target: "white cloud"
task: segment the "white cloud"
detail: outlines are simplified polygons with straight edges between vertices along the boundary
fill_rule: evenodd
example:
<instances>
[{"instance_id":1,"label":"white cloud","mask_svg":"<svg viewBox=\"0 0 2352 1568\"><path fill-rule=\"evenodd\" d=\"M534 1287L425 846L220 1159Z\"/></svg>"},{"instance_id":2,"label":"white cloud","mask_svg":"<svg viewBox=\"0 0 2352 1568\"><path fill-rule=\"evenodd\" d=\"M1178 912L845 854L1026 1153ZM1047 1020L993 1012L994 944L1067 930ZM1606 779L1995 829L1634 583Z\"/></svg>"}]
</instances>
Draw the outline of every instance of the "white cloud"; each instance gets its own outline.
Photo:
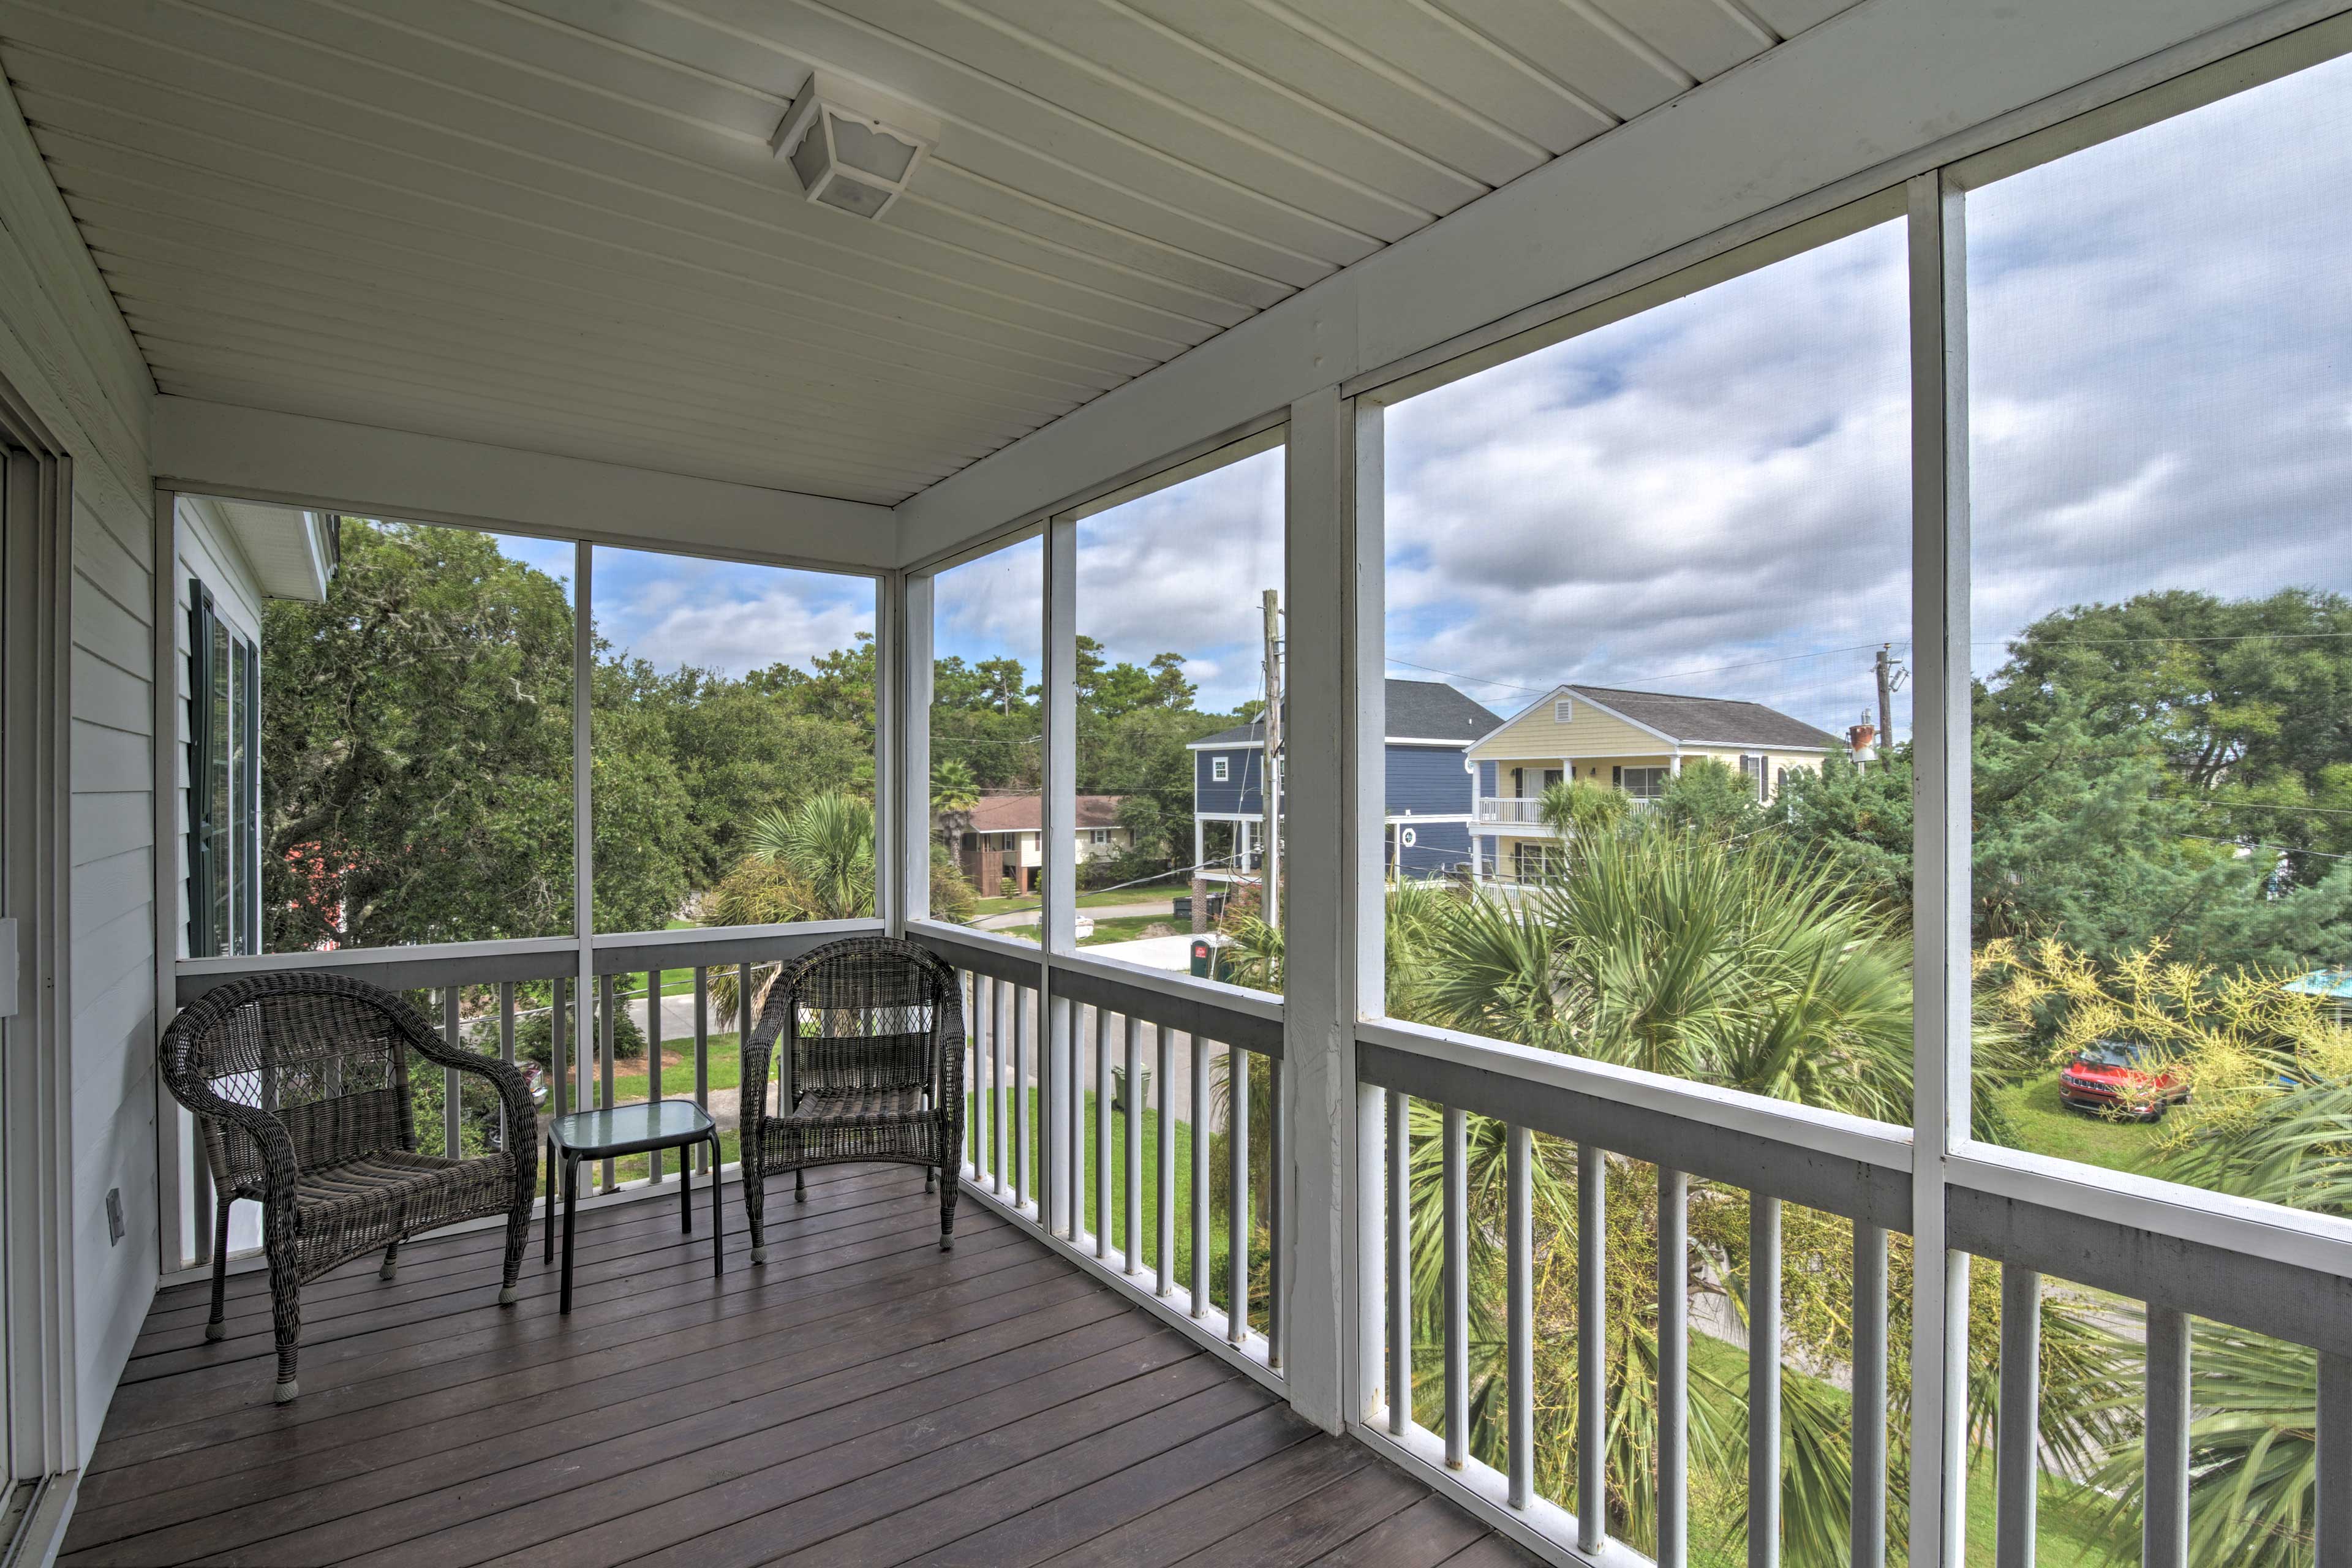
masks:
<instances>
[{"instance_id":1,"label":"white cloud","mask_svg":"<svg viewBox=\"0 0 2352 1568\"><path fill-rule=\"evenodd\" d=\"M1836 242L1396 405L1387 416L1388 650L1401 676L1444 670L1465 691L1507 712L1564 678L1749 697L1840 729L1873 700L1872 651L1910 639L1910 395L1906 237L1899 221ZM2001 639L2054 608L2176 585L2242 596L2301 584L2352 591L2352 62L2338 61L1984 188L1969 197L1975 667L1982 674L2001 662ZM1259 591L1282 581L1282 456L1275 451L1142 499L1080 524L1078 622L1117 660L1184 652L1207 707L1229 707L1259 690ZM940 649L1037 663L1044 556L1034 539L940 578Z\"/></svg>"},{"instance_id":2,"label":"white cloud","mask_svg":"<svg viewBox=\"0 0 2352 1568\"><path fill-rule=\"evenodd\" d=\"M600 548L595 558L593 586L598 633L617 651L646 659L663 670L690 665L736 676L782 661L805 669L814 656L855 646L857 635L874 630L873 591L868 581L824 574Z\"/></svg>"},{"instance_id":3,"label":"white cloud","mask_svg":"<svg viewBox=\"0 0 2352 1568\"><path fill-rule=\"evenodd\" d=\"M1909 396L1903 229L1898 223L1801 255L1398 405L1388 416L1389 651L1394 659L1460 673L1462 688L1507 711L1562 678L1756 698L1831 728L1851 721L1874 694L1867 645L1909 637ZM2352 367L2352 226L2340 196L2352 184L2352 62L2336 62L1973 193L1969 199L1974 634L1980 673L2000 664L2002 638L2052 609L2174 585L2246 596L2296 584L2351 591L2352 454L2344 412Z\"/></svg>"}]
</instances>

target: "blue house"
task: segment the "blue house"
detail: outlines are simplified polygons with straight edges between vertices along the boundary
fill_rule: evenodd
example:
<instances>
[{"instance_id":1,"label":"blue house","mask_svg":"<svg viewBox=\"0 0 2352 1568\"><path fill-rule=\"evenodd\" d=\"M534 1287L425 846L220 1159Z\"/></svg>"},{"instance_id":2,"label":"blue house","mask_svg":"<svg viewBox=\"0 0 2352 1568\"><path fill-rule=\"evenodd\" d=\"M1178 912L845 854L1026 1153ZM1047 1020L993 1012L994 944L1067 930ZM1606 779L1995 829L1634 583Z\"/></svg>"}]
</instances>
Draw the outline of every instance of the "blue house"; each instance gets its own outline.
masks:
<instances>
[{"instance_id":1,"label":"blue house","mask_svg":"<svg viewBox=\"0 0 2352 1568\"><path fill-rule=\"evenodd\" d=\"M1463 761L1467 749L1502 722L1497 716L1444 682L1389 679L1386 688L1386 864L1389 874L1424 877L1446 874L1468 865L1475 781ZM1192 743L1195 772L1194 862L1211 881L1254 875L1262 857L1265 765L1263 721L1219 731ZM1231 846L1208 866L1208 824L1231 824Z\"/></svg>"}]
</instances>

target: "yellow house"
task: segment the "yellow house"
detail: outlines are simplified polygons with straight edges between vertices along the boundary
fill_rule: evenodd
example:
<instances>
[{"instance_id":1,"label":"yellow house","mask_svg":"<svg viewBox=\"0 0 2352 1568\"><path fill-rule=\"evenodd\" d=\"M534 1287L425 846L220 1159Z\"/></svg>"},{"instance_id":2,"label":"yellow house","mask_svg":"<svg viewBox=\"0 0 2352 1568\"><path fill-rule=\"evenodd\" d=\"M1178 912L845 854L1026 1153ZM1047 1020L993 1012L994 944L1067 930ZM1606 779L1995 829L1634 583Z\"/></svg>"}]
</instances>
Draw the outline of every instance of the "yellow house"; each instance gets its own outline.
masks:
<instances>
[{"instance_id":1,"label":"yellow house","mask_svg":"<svg viewBox=\"0 0 2352 1568\"><path fill-rule=\"evenodd\" d=\"M1620 789L1642 805L1654 804L1689 758L1711 757L1748 776L1765 803L1776 798L1791 769L1818 770L1830 752L1845 748L1839 737L1763 705L1750 701L1562 684L1517 713L1469 748L1465 760L1477 780L1471 842L1473 876L1513 881L1534 876L1559 852L1559 836L1540 820L1540 796L1548 784L1571 778Z\"/></svg>"}]
</instances>

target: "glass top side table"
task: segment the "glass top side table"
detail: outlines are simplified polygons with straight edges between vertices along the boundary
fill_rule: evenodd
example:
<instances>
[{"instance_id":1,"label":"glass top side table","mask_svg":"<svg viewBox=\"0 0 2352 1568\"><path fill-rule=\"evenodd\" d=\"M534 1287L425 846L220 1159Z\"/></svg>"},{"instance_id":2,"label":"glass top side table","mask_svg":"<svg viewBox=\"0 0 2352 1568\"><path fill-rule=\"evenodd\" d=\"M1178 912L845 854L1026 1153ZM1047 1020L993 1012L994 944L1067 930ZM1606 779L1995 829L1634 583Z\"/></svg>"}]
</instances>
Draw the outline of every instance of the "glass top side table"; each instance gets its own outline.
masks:
<instances>
[{"instance_id":1,"label":"glass top side table","mask_svg":"<svg viewBox=\"0 0 2352 1568\"><path fill-rule=\"evenodd\" d=\"M698 1105L682 1098L563 1114L548 1124L548 1200L544 1227L543 1261L552 1261L555 1244L556 1179L559 1158L562 1168L562 1254L560 1313L572 1310L574 1216L578 1165L583 1162L671 1148L685 1150L707 1142L710 1150L711 1225L714 1276L723 1273L723 1228L719 1190L720 1142L715 1122ZM682 1233L692 1234L691 1161L680 1152Z\"/></svg>"}]
</instances>

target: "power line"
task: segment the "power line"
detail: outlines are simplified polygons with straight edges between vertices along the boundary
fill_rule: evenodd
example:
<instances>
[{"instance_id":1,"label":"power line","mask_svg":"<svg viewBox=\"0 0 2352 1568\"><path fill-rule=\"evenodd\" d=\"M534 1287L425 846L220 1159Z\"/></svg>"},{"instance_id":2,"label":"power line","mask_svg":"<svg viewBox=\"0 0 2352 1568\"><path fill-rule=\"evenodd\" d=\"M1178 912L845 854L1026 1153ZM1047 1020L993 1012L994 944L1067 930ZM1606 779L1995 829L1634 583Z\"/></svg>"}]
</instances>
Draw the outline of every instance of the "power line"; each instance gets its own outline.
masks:
<instances>
[{"instance_id":1,"label":"power line","mask_svg":"<svg viewBox=\"0 0 2352 1568\"><path fill-rule=\"evenodd\" d=\"M2352 816L2352 809L2263 804L2256 802L2235 802L2213 800L2189 800L2185 803L2200 809L2251 811L2274 811L2313 815Z\"/></svg>"},{"instance_id":2,"label":"power line","mask_svg":"<svg viewBox=\"0 0 2352 1568\"><path fill-rule=\"evenodd\" d=\"M2179 636L2116 638L2062 638L2049 646L2117 646L2158 643L2234 643L2256 640L2300 640L2352 638L2352 631L2300 633L2251 633L2199 637ZM1972 646L2010 646L2024 639L2027 634L2022 632L2010 637L1975 640Z\"/></svg>"},{"instance_id":3,"label":"power line","mask_svg":"<svg viewBox=\"0 0 2352 1568\"><path fill-rule=\"evenodd\" d=\"M2300 848L2261 842L2221 838L2203 835L2187 834L2180 837L2196 840L2250 849L2269 849L2280 854L2292 855L2307 855L2320 858L2340 859L2352 859L2352 854L2336 853Z\"/></svg>"}]
</instances>

